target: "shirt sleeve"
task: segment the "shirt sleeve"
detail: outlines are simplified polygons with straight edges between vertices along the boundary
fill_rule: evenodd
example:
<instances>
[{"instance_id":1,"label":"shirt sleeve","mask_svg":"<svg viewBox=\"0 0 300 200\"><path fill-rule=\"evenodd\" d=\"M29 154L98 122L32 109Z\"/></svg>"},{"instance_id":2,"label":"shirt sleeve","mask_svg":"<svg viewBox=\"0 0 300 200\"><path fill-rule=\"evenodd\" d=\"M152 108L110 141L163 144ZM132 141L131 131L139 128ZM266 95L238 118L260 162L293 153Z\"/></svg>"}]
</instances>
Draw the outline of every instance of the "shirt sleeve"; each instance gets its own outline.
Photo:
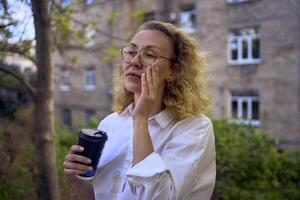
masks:
<instances>
[{"instance_id":1,"label":"shirt sleeve","mask_svg":"<svg viewBox=\"0 0 300 200\"><path fill-rule=\"evenodd\" d=\"M193 118L184 120L175 125L172 139L168 142L163 150L160 154L154 152L149 155L143 160L138 163L127 171L128 182L135 197L140 200L157 200L161 199L172 200L181 200L185 199L193 192L197 191L198 196L197 199L209 200L213 191L216 173L215 160L215 152L214 135L212 125L209 119L205 120L202 118Z\"/></svg>"}]
</instances>

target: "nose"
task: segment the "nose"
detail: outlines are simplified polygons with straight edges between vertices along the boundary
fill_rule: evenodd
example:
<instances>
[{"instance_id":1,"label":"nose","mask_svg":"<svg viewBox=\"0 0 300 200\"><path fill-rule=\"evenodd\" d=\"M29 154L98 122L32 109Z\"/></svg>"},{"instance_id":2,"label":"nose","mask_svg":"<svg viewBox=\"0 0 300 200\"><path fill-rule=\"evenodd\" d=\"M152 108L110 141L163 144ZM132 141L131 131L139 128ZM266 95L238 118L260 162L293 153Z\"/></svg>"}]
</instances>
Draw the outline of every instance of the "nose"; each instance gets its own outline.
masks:
<instances>
[{"instance_id":1,"label":"nose","mask_svg":"<svg viewBox=\"0 0 300 200\"><path fill-rule=\"evenodd\" d=\"M129 63L132 65L136 66L137 67L142 67L142 66L139 59L139 53L137 53L131 60Z\"/></svg>"}]
</instances>

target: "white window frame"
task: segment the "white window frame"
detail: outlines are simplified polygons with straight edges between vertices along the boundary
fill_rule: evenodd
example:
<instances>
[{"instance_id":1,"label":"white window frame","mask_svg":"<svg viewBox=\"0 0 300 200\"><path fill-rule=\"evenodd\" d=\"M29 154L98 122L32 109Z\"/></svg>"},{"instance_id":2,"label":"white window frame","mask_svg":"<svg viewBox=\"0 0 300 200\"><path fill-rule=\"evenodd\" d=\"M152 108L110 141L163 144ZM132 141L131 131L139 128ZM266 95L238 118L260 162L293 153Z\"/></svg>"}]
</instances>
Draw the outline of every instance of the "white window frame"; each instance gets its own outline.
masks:
<instances>
[{"instance_id":1,"label":"white window frame","mask_svg":"<svg viewBox=\"0 0 300 200\"><path fill-rule=\"evenodd\" d=\"M88 47L92 47L95 43L96 42L95 38L96 32L95 28L93 28L89 26L85 28L85 34L86 42L84 46L88 48Z\"/></svg>"},{"instance_id":2,"label":"white window frame","mask_svg":"<svg viewBox=\"0 0 300 200\"><path fill-rule=\"evenodd\" d=\"M249 1L251 0L227 0L228 3L232 4L236 4Z\"/></svg>"},{"instance_id":3,"label":"white window frame","mask_svg":"<svg viewBox=\"0 0 300 200\"><path fill-rule=\"evenodd\" d=\"M248 29L243 29L235 31L233 31L229 34L228 39L227 51L228 59L229 64L234 65L253 64L257 64L261 63L261 55L260 56L259 54L259 58L253 58L253 53L252 55L253 47L253 42L254 38L259 40L259 44L261 43L259 34L257 29L253 28L246 28ZM243 58L243 42L247 42L247 58ZM237 50L237 59L233 59L232 56L232 52L233 50ZM260 55L261 53L261 45L259 45L259 49ZM233 41L237 41L237 44L233 43Z\"/></svg>"},{"instance_id":4,"label":"white window frame","mask_svg":"<svg viewBox=\"0 0 300 200\"><path fill-rule=\"evenodd\" d=\"M94 0L84 0L85 5L90 5L93 1Z\"/></svg>"},{"instance_id":5,"label":"white window frame","mask_svg":"<svg viewBox=\"0 0 300 200\"><path fill-rule=\"evenodd\" d=\"M86 69L85 72L85 89L88 91L94 91L96 87L95 74L95 69Z\"/></svg>"},{"instance_id":6,"label":"white window frame","mask_svg":"<svg viewBox=\"0 0 300 200\"><path fill-rule=\"evenodd\" d=\"M60 91L66 92L70 91L70 71L65 69L62 69L60 72L60 83L59 87Z\"/></svg>"},{"instance_id":7,"label":"white window frame","mask_svg":"<svg viewBox=\"0 0 300 200\"><path fill-rule=\"evenodd\" d=\"M193 9L189 10L181 10L178 15L178 20L180 29L184 31L185 32L190 33L194 33L196 30L196 23L195 23L191 20L193 15L195 15L196 18L196 6L194 6Z\"/></svg>"},{"instance_id":8,"label":"white window frame","mask_svg":"<svg viewBox=\"0 0 300 200\"><path fill-rule=\"evenodd\" d=\"M255 126L260 126L261 122L260 123L260 119L253 119L253 116L252 103L256 101L257 102L259 103L259 97L257 96L245 96L233 95L229 97L231 98L230 99L229 103L230 107L230 118L231 116L230 122L238 124L250 125ZM235 100L236 100L238 105L237 110L237 118L234 118L232 110L233 110L232 106L232 102ZM243 107L242 107L244 102L248 103L247 104L247 119L243 119Z\"/></svg>"},{"instance_id":9,"label":"white window frame","mask_svg":"<svg viewBox=\"0 0 300 200\"><path fill-rule=\"evenodd\" d=\"M68 6L71 2L71 0L60 0L60 3L62 7Z\"/></svg>"}]
</instances>

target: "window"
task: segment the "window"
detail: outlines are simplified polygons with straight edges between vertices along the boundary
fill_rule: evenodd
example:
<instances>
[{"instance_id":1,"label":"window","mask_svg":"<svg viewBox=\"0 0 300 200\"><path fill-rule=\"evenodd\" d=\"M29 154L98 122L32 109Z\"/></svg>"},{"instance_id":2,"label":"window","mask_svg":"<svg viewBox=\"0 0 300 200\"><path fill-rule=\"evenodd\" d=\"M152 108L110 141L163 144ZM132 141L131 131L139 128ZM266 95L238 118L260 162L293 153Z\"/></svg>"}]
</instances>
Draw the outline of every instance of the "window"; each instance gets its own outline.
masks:
<instances>
[{"instance_id":1,"label":"window","mask_svg":"<svg viewBox=\"0 0 300 200\"><path fill-rule=\"evenodd\" d=\"M64 7L69 5L70 4L70 0L60 0L61 7L62 5Z\"/></svg>"},{"instance_id":2,"label":"window","mask_svg":"<svg viewBox=\"0 0 300 200\"><path fill-rule=\"evenodd\" d=\"M96 114L95 110L91 109L87 109L85 112L85 121L87 125L91 117L97 116L96 115Z\"/></svg>"},{"instance_id":3,"label":"window","mask_svg":"<svg viewBox=\"0 0 300 200\"><path fill-rule=\"evenodd\" d=\"M196 24L196 13L195 4L188 4L180 6L180 12L178 18L179 27L184 31L188 33L192 33L195 32Z\"/></svg>"},{"instance_id":4,"label":"window","mask_svg":"<svg viewBox=\"0 0 300 200\"><path fill-rule=\"evenodd\" d=\"M71 127L72 126L72 122L71 111L70 109L62 109L62 120L63 124L69 126L67 127Z\"/></svg>"},{"instance_id":5,"label":"window","mask_svg":"<svg viewBox=\"0 0 300 200\"><path fill-rule=\"evenodd\" d=\"M155 20L155 12L153 11L149 12L144 13L144 17L143 21L146 22L146 21Z\"/></svg>"},{"instance_id":6,"label":"window","mask_svg":"<svg viewBox=\"0 0 300 200\"><path fill-rule=\"evenodd\" d=\"M93 1L94 0L84 0L84 2L86 5L90 5Z\"/></svg>"},{"instance_id":7,"label":"window","mask_svg":"<svg viewBox=\"0 0 300 200\"><path fill-rule=\"evenodd\" d=\"M250 1L251 0L227 0L228 3L233 4L237 4L238 3Z\"/></svg>"},{"instance_id":8,"label":"window","mask_svg":"<svg viewBox=\"0 0 300 200\"><path fill-rule=\"evenodd\" d=\"M236 30L232 31L229 35L228 40L228 56L229 64L256 64L260 63L260 38L258 32L258 30L254 28L247 28L249 29Z\"/></svg>"},{"instance_id":9,"label":"window","mask_svg":"<svg viewBox=\"0 0 300 200\"><path fill-rule=\"evenodd\" d=\"M95 38L96 32L95 28L93 28L89 26L85 28L85 36L86 40L85 47L92 47L95 43Z\"/></svg>"},{"instance_id":10,"label":"window","mask_svg":"<svg viewBox=\"0 0 300 200\"><path fill-rule=\"evenodd\" d=\"M59 87L61 91L65 91L65 92L70 90L70 71L65 69L62 69L60 73L60 85Z\"/></svg>"},{"instance_id":11,"label":"window","mask_svg":"<svg viewBox=\"0 0 300 200\"><path fill-rule=\"evenodd\" d=\"M233 92L231 97L230 104L230 108L232 121L241 124L245 124L249 125L258 126L260 125L259 106L259 97L257 94L253 94L253 92L241 94L242 93L235 93Z\"/></svg>"},{"instance_id":12,"label":"window","mask_svg":"<svg viewBox=\"0 0 300 200\"><path fill-rule=\"evenodd\" d=\"M92 68L88 69L86 69L85 72L85 88L87 91L91 91L95 90L96 85L95 82L95 70Z\"/></svg>"}]
</instances>

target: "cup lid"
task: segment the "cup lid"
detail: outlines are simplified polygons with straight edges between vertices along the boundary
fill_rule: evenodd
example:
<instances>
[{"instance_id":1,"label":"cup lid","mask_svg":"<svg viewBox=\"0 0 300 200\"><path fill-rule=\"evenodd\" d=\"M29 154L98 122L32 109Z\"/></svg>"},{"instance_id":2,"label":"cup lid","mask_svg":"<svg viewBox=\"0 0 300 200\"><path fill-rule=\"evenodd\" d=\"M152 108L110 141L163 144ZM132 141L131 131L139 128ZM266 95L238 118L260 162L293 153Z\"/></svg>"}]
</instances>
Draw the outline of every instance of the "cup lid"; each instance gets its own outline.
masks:
<instances>
[{"instance_id":1,"label":"cup lid","mask_svg":"<svg viewBox=\"0 0 300 200\"><path fill-rule=\"evenodd\" d=\"M84 129L80 129L80 133L93 137L103 137L103 134L105 134L104 138L106 136L105 132L95 129L87 128L82 128Z\"/></svg>"}]
</instances>

